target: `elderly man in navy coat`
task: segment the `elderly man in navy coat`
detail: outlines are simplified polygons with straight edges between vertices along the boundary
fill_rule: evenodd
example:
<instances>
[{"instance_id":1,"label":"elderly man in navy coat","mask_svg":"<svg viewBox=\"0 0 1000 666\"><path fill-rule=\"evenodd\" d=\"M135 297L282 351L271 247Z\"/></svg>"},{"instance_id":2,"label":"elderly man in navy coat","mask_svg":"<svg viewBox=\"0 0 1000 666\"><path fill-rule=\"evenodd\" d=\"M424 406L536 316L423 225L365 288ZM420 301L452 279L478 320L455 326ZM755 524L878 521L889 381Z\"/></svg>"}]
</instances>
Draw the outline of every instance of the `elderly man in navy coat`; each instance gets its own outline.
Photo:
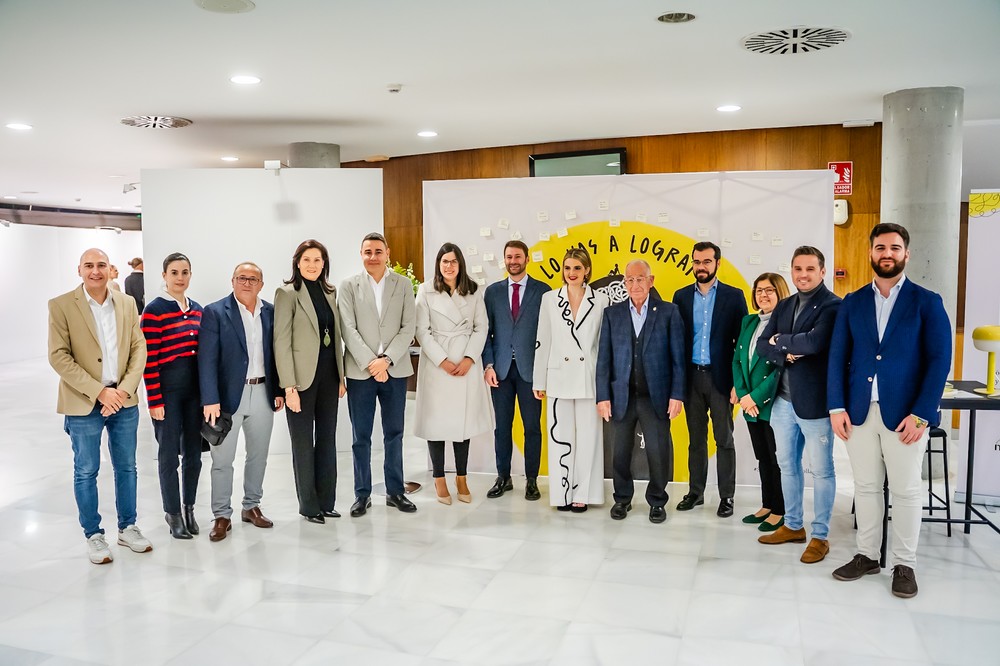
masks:
<instances>
[{"instance_id":1,"label":"elderly man in navy coat","mask_svg":"<svg viewBox=\"0 0 1000 666\"><path fill-rule=\"evenodd\" d=\"M524 432L524 449L526 484L525 499L534 501L540 498L537 482L541 453L541 401L535 398L532 389L532 380L535 346L542 295L551 289L548 285L526 275L528 247L523 241L511 240L504 246L504 260L509 277L489 285L484 295L489 325L488 338L481 357L485 366L484 379L490 387L496 416L495 439L497 480L486 496L495 499L514 489L510 473L513 450L512 433L515 399L521 415Z\"/></svg>"},{"instance_id":2,"label":"elderly man in navy coat","mask_svg":"<svg viewBox=\"0 0 1000 666\"><path fill-rule=\"evenodd\" d=\"M263 273L255 263L245 262L237 266L232 277L233 292L228 296L205 307L200 331L199 380L205 419L214 424L222 412L232 415L232 429L221 443L212 449L212 506L214 521L209 537L211 541L224 540L231 529L233 469L239 432L243 430L245 438L244 494L240 519L260 528L270 528L274 524L263 515L259 507L263 492L263 484L274 415L284 405L284 393L278 385L273 349L273 305L258 297L263 285Z\"/></svg>"},{"instance_id":3,"label":"elderly man in navy coat","mask_svg":"<svg viewBox=\"0 0 1000 666\"><path fill-rule=\"evenodd\" d=\"M951 326L940 296L908 280L903 272L909 257L909 233L899 224L877 224L870 233L870 262L875 275L873 282L846 296L837 318L830 350L828 385L828 403L833 430L846 444L854 475L857 523L857 553L852 560L832 573L839 580L850 581L878 572L884 507L883 484L887 476L892 499L892 594L907 599L917 594L914 570L922 509L921 470L928 428L939 423L939 404L951 363Z\"/></svg>"},{"instance_id":4,"label":"elderly man in navy coat","mask_svg":"<svg viewBox=\"0 0 1000 666\"><path fill-rule=\"evenodd\" d=\"M679 415L685 391L685 369L683 325L677 306L663 301L651 293L654 277L647 262L633 259L626 267L624 282L630 299L605 309L601 328L596 378L597 413L606 421L612 420L614 503L610 513L614 520L626 519L634 491L631 462L637 424L642 427L650 477L645 498L650 506L649 518L652 523L661 523L666 519L665 505L669 498L666 489L672 475L672 445L669 421Z\"/></svg>"}]
</instances>

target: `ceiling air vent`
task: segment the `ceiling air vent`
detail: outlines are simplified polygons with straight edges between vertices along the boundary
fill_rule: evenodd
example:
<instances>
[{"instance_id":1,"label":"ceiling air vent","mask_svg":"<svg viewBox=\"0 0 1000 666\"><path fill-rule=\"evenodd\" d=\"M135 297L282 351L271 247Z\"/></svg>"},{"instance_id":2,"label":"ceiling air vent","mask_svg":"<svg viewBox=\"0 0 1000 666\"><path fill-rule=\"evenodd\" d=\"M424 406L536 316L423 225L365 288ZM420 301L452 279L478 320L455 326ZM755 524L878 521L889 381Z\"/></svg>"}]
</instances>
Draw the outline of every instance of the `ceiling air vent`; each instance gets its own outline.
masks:
<instances>
[{"instance_id":1,"label":"ceiling air vent","mask_svg":"<svg viewBox=\"0 0 1000 666\"><path fill-rule=\"evenodd\" d=\"M146 116L131 116L120 119L121 124L133 127L158 129L182 128L191 125L193 121L183 118L177 117L148 115Z\"/></svg>"},{"instance_id":2,"label":"ceiling air vent","mask_svg":"<svg viewBox=\"0 0 1000 666\"><path fill-rule=\"evenodd\" d=\"M851 35L845 30L837 28L809 27L799 26L791 28L782 29L749 35L742 40L743 49L756 53L786 55L807 53L824 50L841 44L847 41Z\"/></svg>"}]
</instances>

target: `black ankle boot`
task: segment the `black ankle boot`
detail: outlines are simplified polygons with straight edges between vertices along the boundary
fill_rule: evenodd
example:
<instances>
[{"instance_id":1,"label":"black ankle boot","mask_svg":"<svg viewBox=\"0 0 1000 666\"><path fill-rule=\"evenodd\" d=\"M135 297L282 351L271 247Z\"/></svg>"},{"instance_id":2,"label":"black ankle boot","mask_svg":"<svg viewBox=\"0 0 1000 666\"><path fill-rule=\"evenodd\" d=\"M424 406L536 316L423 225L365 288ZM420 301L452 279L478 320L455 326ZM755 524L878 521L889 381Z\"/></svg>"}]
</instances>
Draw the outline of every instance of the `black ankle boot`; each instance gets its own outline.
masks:
<instances>
[{"instance_id":1,"label":"black ankle boot","mask_svg":"<svg viewBox=\"0 0 1000 666\"><path fill-rule=\"evenodd\" d=\"M194 505L187 505L182 508L182 514L185 525L189 533L193 535L199 535L199 527L195 517Z\"/></svg>"},{"instance_id":2,"label":"black ankle boot","mask_svg":"<svg viewBox=\"0 0 1000 666\"><path fill-rule=\"evenodd\" d=\"M181 514L174 514L168 513L164 515L172 537L176 539L192 539L193 537L185 525Z\"/></svg>"}]
</instances>

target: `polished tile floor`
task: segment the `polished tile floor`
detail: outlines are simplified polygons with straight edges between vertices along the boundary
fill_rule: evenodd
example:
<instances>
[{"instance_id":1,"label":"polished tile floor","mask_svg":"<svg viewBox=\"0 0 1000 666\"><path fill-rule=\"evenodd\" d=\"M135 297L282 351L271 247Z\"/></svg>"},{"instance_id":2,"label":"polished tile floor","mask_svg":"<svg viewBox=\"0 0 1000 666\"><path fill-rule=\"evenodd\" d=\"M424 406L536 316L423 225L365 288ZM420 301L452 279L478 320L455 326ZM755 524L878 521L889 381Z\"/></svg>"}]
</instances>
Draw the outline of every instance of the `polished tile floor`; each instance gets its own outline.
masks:
<instances>
[{"instance_id":1,"label":"polished tile floor","mask_svg":"<svg viewBox=\"0 0 1000 666\"><path fill-rule=\"evenodd\" d=\"M757 507L757 488L739 488L736 519L716 519L711 501L686 515L670 509L665 525L650 524L641 501L625 522L611 521L606 507L580 515L557 513L543 502L527 503L518 492L493 501L483 497L493 477L472 477L473 504L440 505L428 488L412 496L419 513L405 516L376 502L368 516L313 525L298 520L288 454L270 456L264 507L276 526L266 531L238 523L227 540L210 544L205 533L190 542L170 540L161 516L149 419L144 415L140 432L139 524L156 548L141 556L112 545L115 563L98 567L89 562L73 503L69 443L54 412L55 378L43 359L0 366L0 664L227 664L276 666L286 664L658 664L824 665L921 664L1000 664L1000 537L984 528L947 538L942 526L924 526L918 572L920 594L908 602L890 596L888 573L851 583L836 582L829 573L853 554L850 474L841 450L837 463L839 489L828 561L815 565L799 564L800 546L758 546L755 531L737 518ZM406 477L429 484L422 441L406 437ZM339 507L345 513L351 502L350 447L341 441ZM115 524L109 463L100 476L105 527ZM198 508L204 530L210 521L207 455ZM670 495L678 500L685 488L676 485Z\"/></svg>"}]
</instances>

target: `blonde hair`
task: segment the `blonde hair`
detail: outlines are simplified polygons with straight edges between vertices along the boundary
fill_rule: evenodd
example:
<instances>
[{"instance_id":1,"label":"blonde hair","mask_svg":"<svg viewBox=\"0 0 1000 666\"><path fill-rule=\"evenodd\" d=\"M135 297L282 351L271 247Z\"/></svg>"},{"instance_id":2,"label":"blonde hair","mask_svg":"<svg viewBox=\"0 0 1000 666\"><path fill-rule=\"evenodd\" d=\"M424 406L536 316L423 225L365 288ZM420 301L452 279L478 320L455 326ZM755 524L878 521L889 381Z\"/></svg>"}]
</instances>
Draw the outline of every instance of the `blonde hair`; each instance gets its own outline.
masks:
<instances>
[{"instance_id":1,"label":"blonde hair","mask_svg":"<svg viewBox=\"0 0 1000 666\"><path fill-rule=\"evenodd\" d=\"M563 259L564 266L567 259L576 259L583 265L586 270L586 275L584 280L584 284L588 284L592 273L592 262L587 250L581 247L572 247L567 250ZM565 285L565 275L563 274L562 278Z\"/></svg>"}]
</instances>

